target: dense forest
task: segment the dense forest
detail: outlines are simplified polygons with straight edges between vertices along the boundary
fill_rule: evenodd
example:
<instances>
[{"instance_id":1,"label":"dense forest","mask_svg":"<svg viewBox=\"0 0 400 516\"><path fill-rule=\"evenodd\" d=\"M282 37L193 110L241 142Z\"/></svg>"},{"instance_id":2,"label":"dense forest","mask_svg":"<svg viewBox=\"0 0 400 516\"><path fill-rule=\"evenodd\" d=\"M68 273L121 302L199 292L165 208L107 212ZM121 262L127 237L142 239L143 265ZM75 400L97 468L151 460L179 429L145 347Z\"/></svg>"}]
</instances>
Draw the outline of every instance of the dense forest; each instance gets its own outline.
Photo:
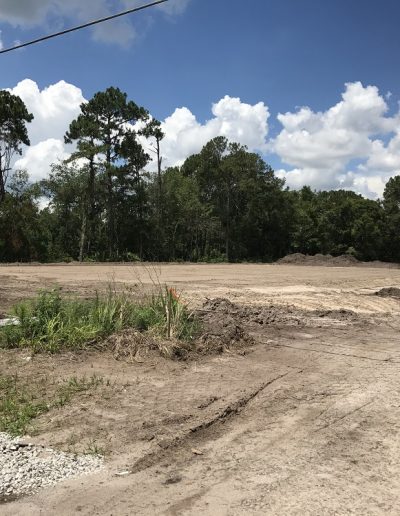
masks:
<instances>
[{"instance_id":1,"label":"dense forest","mask_svg":"<svg viewBox=\"0 0 400 516\"><path fill-rule=\"evenodd\" d=\"M26 171L13 170L12 164L24 145L29 145L28 126L33 118L20 98L0 90L0 261L130 261L143 260L166 261L271 261L290 253L350 254L361 260L400 261L400 175L388 180L382 200L370 200L348 190L314 191L306 185L299 191L291 191L261 157L239 144L220 136L208 142L199 153L191 156L179 167L162 169L162 126L146 110L128 99L118 88L109 88L81 106L81 113L66 130L65 142L74 144L75 151L67 161L54 164L47 179L32 184Z\"/></svg>"}]
</instances>

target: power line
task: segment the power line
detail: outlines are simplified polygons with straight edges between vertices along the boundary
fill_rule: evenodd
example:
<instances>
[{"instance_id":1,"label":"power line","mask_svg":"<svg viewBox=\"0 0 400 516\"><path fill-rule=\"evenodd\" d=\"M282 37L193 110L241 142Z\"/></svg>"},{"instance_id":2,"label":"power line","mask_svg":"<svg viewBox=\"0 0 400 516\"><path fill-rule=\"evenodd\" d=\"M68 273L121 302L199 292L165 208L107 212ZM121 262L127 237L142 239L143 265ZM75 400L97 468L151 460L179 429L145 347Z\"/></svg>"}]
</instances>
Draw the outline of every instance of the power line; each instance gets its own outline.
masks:
<instances>
[{"instance_id":1,"label":"power line","mask_svg":"<svg viewBox=\"0 0 400 516\"><path fill-rule=\"evenodd\" d=\"M26 47L32 45L57 37L76 31L98 24L111 20L146 9L166 2L169 0L159 0L148 4L122 12L89 22L84 24L49 35L27 42L5 49L0 51L0 54L2 54Z\"/></svg>"}]
</instances>

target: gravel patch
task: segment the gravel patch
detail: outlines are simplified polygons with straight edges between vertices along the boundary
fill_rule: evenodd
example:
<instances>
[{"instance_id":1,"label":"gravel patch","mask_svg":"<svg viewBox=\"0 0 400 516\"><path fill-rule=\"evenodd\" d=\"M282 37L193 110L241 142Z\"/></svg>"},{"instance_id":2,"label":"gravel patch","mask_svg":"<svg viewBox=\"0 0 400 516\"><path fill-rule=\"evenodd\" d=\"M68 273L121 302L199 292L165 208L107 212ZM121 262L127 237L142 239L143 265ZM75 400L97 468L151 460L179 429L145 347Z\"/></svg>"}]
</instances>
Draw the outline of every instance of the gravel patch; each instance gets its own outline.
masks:
<instances>
[{"instance_id":1,"label":"gravel patch","mask_svg":"<svg viewBox=\"0 0 400 516\"><path fill-rule=\"evenodd\" d=\"M18 439L13 438L6 434L0 432L0 502L14 499L19 496L36 492L42 488L52 486L66 479L99 471L103 466L103 458L85 455L81 456L57 451L47 448L26 443Z\"/></svg>"}]
</instances>

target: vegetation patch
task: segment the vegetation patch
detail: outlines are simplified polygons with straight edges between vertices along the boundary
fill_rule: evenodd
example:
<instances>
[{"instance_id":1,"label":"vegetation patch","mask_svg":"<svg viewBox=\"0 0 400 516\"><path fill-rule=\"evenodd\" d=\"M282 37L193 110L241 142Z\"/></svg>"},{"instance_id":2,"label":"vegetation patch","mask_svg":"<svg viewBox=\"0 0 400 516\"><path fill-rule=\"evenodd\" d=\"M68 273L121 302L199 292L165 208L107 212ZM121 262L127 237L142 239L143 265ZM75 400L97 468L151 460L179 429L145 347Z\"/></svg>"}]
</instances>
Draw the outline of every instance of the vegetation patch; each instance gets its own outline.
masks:
<instances>
[{"instance_id":1,"label":"vegetation patch","mask_svg":"<svg viewBox=\"0 0 400 516\"><path fill-rule=\"evenodd\" d=\"M0 347L8 349L29 348L34 352L49 352L54 353L64 349L77 350L97 343L112 334L131 329L163 338L190 341L198 330L197 320L180 298L175 290L167 287L158 289L157 293L136 301L130 295L118 292L110 287L104 295L97 294L93 300L82 300L63 296L59 288L40 292L37 298L31 301L17 304L14 308L14 314L20 324L10 325L0 328Z\"/></svg>"},{"instance_id":2,"label":"vegetation patch","mask_svg":"<svg viewBox=\"0 0 400 516\"><path fill-rule=\"evenodd\" d=\"M57 385L53 389L46 378L35 382L28 382L17 375L12 376L0 376L0 432L5 432L11 435L16 436L25 434L34 419L52 409L62 407L71 401L75 395L96 388L103 383L103 379L96 376L89 378L83 377L81 378L73 377Z\"/></svg>"}]
</instances>

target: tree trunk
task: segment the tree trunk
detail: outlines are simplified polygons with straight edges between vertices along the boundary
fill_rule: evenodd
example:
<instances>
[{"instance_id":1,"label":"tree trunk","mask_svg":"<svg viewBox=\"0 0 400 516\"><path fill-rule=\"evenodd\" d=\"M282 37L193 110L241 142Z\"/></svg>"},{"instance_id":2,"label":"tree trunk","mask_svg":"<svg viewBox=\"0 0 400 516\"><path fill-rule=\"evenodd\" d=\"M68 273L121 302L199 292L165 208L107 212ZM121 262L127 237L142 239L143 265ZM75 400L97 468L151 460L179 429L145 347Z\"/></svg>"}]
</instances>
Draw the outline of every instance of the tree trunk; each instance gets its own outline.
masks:
<instances>
[{"instance_id":1,"label":"tree trunk","mask_svg":"<svg viewBox=\"0 0 400 516\"><path fill-rule=\"evenodd\" d=\"M164 239L163 216L163 205L162 182L162 158L160 154L160 139L156 137L157 151L157 168L158 190L158 194L157 221L157 230L159 243L158 250L158 259L161 259L164 247Z\"/></svg>"},{"instance_id":2,"label":"tree trunk","mask_svg":"<svg viewBox=\"0 0 400 516\"><path fill-rule=\"evenodd\" d=\"M86 206L84 206L83 213L81 231L80 245L79 254L79 262L83 262L84 257L85 253L85 248L87 236L87 221L86 210Z\"/></svg>"},{"instance_id":3,"label":"tree trunk","mask_svg":"<svg viewBox=\"0 0 400 516\"><path fill-rule=\"evenodd\" d=\"M111 153L109 144L106 154L107 183L108 207L108 250L109 258L112 258L115 250L114 239L115 228L114 215L113 189L112 178Z\"/></svg>"},{"instance_id":4,"label":"tree trunk","mask_svg":"<svg viewBox=\"0 0 400 516\"><path fill-rule=\"evenodd\" d=\"M0 153L0 202L1 204L4 200L5 196L5 180L3 168L2 157Z\"/></svg>"},{"instance_id":5,"label":"tree trunk","mask_svg":"<svg viewBox=\"0 0 400 516\"><path fill-rule=\"evenodd\" d=\"M228 185L227 202L227 208L226 229L226 240L225 244L226 252L226 258L229 263L231 259L230 252L230 207L231 199L230 192L230 188Z\"/></svg>"},{"instance_id":6,"label":"tree trunk","mask_svg":"<svg viewBox=\"0 0 400 516\"><path fill-rule=\"evenodd\" d=\"M88 205L88 230L87 249L87 253L90 253L94 235L95 229L95 174L94 157L91 157L89 165L89 174L88 197L87 201Z\"/></svg>"},{"instance_id":7,"label":"tree trunk","mask_svg":"<svg viewBox=\"0 0 400 516\"><path fill-rule=\"evenodd\" d=\"M162 219L163 208L162 195L162 158L160 155L160 140L161 139L157 138L157 161L158 171L157 169L158 175L158 200L159 206L158 205L159 218L160 223Z\"/></svg>"}]
</instances>

